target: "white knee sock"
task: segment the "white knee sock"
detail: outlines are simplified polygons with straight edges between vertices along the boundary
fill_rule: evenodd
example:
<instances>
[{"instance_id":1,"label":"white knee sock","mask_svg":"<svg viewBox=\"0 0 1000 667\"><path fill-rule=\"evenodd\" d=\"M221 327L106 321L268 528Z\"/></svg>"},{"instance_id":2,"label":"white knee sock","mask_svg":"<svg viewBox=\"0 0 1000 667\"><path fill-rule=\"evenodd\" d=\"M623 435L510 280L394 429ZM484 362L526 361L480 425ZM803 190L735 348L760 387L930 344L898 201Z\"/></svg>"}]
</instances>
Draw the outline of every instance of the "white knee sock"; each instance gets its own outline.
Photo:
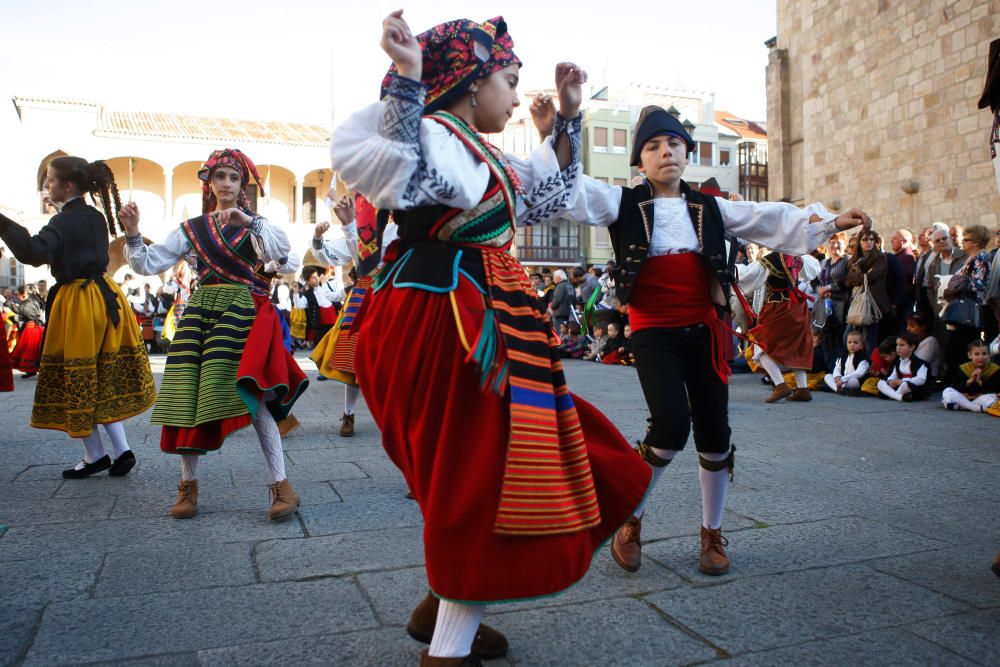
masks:
<instances>
[{"instance_id":1,"label":"white knee sock","mask_svg":"<svg viewBox=\"0 0 1000 667\"><path fill-rule=\"evenodd\" d=\"M429 650L429 655L436 657L465 657L471 653L471 648L485 611L485 605L471 605L452 602L442 599L439 606L435 628Z\"/></svg>"},{"instance_id":2,"label":"white knee sock","mask_svg":"<svg viewBox=\"0 0 1000 667\"><path fill-rule=\"evenodd\" d=\"M348 385L345 388L345 402L344 413L347 415L353 415L355 410L356 403L360 394L360 388Z\"/></svg>"},{"instance_id":3,"label":"white knee sock","mask_svg":"<svg viewBox=\"0 0 1000 667\"><path fill-rule=\"evenodd\" d=\"M646 506L653 490L668 466L654 466L650 465L652 472L652 477L646 494L634 512L634 516L638 518L642 518ZM672 460L678 452L677 450L671 450L655 448L651 448L652 452L660 458L668 460Z\"/></svg>"},{"instance_id":4,"label":"white knee sock","mask_svg":"<svg viewBox=\"0 0 1000 667\"><path fill-rule=\"evenodd\" d=\"M802 389L807 389L807 376L805 370L794 370L794 376L797 388Z\"/></svg>"},{"instance_id":5,"label":"white knee sock","mask_svg":"<svg viewBox=\"0 0 1000 667\"><path fill-rule=\"evenodd\" d=\"M126 433L122 422L115 422L103 425L106 433L111 440L115 458L117 459L126 452L130 450L127 440Z\"/></svg>"},{"instance_id":6,"label":"white knee sock","mask_svg":"<svg viewBox=\"0 0 1000 667\"><path fill-rule=\"evenodd\" d=\"M762 353L757 360L760 366L767 372L775 386L784 383L784 379L779 366L776 362L765 353Z\"/></svg>"},{"instance_id":7,"label":"white knee sock","mask_svg":"<svg viewBox=\"0 0 1000 667\"><path fill-rule=\"evenodd\" d=\"M703 526L710 529L716 529L720 528L725 507L729 483L730 472L727 468L717 471L710 471L700 467L699 469L703 506ZM702 457L713 462L724 461L729 457L729 452L725 453L698 453Z\"/></svg>"},{"instance_id":8,"label":"white knee sock","mask_svg":"<svg viewBox=\"0 0 1000 667\"><path fill-rule=\"evenodd\" d=\"M199 455L187 454L181 454L181 477L182 481L193 481L197 480L197 467L200 457Z\"/></svg>"},{"instance_id":9,"label":"white knee sock","mask_svg":"<svg viewBox=\"0 0 1000 667\"><path fill-rule=\"evenodd\" d=\"M262 403L258 408L257 414L253 421L254 427L258 435L260 445L268 467L272 484L286 479L281 439L277 424L270 412Z\"/></svg>"},{"instance_id":10,"label":"white knee sock","mask_svg":"<svg viewBox=\"0 0 1000 667\"><path fill-rule=\"evenodd\" d=\"M854 391L859 389L861 385L860 381L856 378L850 378L844 382L842 386L846 387L849 391L850 390Z\"/></svg>"},{"instance_id":11,"label":"white knee sock","mask_svg":"<svg viewBox=\"0 0 1000 667\"><path fill-rule=\"evenodd\" d=\"M90 435L81 439L85 449L84 460L87 463L93 463L107 455L98 429L95 425Z\"/></svg>"},{"instance_id":12,"label":"white knee sock","mask_svg":"<svg viewBox=\"0 0 1000 667\"><path fill-rule=\"evenodd\" d=\"M829 373L824 376L824 382L829 389L834 392L839 391L835 381L834 375Z\"/></svg>"},{"instance_id":13,"label":"white knee sock","mask_svg":"<svg viewBox=\"0 0 1000 667\"><path fill-rule=\"evenodd\" d=\"M895 389L889 385L887 381L883 380L880 380L877 385L878 390L883 394L897 401L901 401L903 393L900 390L906 385L900 385L900 387Z\"/></svg>"},{"instance_id":14,"label":"white knee sock","mask_svg":"<svg viewBox=\"0 0 1000 667\"><path fill-rule=\"evenodd\" d=\"M997 394L982 394L971 402L978 407L980 412L984 412L994 404L997 400Z\"/></svg>"}]
</instances>

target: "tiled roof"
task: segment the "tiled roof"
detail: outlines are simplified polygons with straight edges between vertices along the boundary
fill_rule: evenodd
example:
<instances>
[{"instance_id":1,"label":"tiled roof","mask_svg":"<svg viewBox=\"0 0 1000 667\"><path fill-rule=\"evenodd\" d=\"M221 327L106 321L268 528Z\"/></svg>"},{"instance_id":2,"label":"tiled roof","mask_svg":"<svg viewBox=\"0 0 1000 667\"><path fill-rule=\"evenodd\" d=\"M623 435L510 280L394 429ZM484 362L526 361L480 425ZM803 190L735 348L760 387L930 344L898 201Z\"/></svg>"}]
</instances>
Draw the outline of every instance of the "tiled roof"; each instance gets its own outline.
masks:
<instances>
[{"instance_id":1,"label":"tiled roof","mask_svg":"<svg viewBox=\"0 0 1000 667\"><path fill-rule=\"evenodd\" d=\"M247 142L310 146L325 146L329 144L330 132L326 126L276 121L244 120L147 112L104 111L100 117L97 133L102 135L184 139L211 142Z\"/></svg>"},{"instance_id":2,"label":"tiled roof","mask_svg":"<svg viewBox=\"0 0 1000 667\"><path fill-rule=\"evenodd\" d=\"M766 140L767 136L766 129L756 122L740 118L725 111L715 111L715 121L734 132L742 138Z\"/></svg>"}]
</instances>

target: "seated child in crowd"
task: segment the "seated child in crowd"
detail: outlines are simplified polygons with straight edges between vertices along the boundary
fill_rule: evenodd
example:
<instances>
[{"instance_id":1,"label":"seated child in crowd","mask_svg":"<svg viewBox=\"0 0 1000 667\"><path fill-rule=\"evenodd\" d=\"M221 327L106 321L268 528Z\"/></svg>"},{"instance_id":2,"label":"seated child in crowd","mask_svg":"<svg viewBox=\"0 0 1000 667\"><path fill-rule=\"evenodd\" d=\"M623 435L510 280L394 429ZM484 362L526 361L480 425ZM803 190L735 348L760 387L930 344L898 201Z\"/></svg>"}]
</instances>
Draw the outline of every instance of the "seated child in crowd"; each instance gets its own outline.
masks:
<instances>
[{"instance_id":1,"label":"seated child in crowd","mask_svg":"<svg viewBox=\"0 0 1000 667\"><path fill-rule=\"evenodd\" d=\"M585 337L581 335L581 329L579 324L575 322L568 323L561 326L567 332L561 336L560 354L562 358L567 358L580 359L589 348L589 342Z\"/></svg>"},{"instance_id":2,"label":"seated child in crowd","mask_svg":"<svg viewBox=\"0 0 1000 667\"><path fill-rule=\"evenodd\" d=\"M588 350L583 354L582 359L589 361L600 361L601 351L607 340L607 336L605 332L605 328L599 324L595 324L593 330L592 339Z\"/></svg>"},{"instance_id":3,"label":"seated child in crowd","mask_svg":"<svg viewBox=\"0 0 1000 667\"><path fill-rule=\"evenodd\" d=\"M877 388L883 396L904 402L908 402L925 399L933 385L933 376L929 376L929 366L915 355L916 348L920 341L916 335L907 331L899 334L896 339L896 348L897 356L889 376L884 380L879 381Z\"/></svg>"},{"instance_id":4,"label":"seated child in crowd","mask_svg":"<svg viewBox=\"0 0 1000 667\"><path fill-rule=\"evenodd\" d=\"M601 350L601 363L612 365L620 363L620 358L626 342L617 323L612 322L607 325L608 336Z\"/></svg>"},{"instance_id":5,"label":"seated child in crowd","mask_svg":"<svg viewBox=\"0 0 1000 667\"><path fill-rule=\"evenodd\" d=\"M996 402L1000 393L1000 366L990 360L988 344L981 340L975 340L968 344L967 352L970 361L960 366L951 387L944 388L942 403L949 410L963 409L974 412L984 412Z\"/></svg>"},{"instance_id":6,"label":"seated child in crowd","mask_svg":"<svg viewBox=\"0 0 1000 667\"><path fill-rule=\"evenodd\" d=\"M824 376L824 383L835 393L843 394L859 391L862 381L866 376L871 365L867 356L861 331L855 330L848 333L846 343L846 350L836 362L833 372Z\"/></svg>"},{"instance_id":7,"label":"seated child in crowd","mask_svg":"<svg viewBox=\"0 0 1000 667\"><path fill-rule=\"evenodd\" d=\"M896 348L896 339L891 336L882 341L869 358L869 364L868 376L861 385L861 392L879 397L878 383L888 378L897 357Z\"/></svg>"},{"instance_id":8,"label":"seated child in crowd","mask_svg":"<svg viewBox=\"0 0 1000 667\"><path fill-rule=\"evenodd\" d=\"M914 354L930 366L929 373L936 378L940 377L939 372L942 358L941 347L936 337L932 335L931 328L925 317L919 314L912 314L907 319L907 331L917 335L920 341Z\"/></svg>"}]
</instances>

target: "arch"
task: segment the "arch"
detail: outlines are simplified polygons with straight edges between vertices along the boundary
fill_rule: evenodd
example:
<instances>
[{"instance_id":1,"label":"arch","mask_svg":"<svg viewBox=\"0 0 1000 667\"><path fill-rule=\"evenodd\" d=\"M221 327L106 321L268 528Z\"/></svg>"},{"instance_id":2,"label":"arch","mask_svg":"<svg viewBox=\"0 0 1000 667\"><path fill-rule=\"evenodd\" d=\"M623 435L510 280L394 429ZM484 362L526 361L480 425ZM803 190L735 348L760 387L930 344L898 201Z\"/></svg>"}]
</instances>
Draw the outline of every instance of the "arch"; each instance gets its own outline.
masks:
<instances>
[{"instance_id":1,"label":"arch","mask_svg":"<svg viewBox=\"0 0 1000 667\"><path fill-rule=\"evenodd\" d=\"M200 215L202 211L202 197L201 182L197 174L203 163L201 160L182 162L173 168L171 177L172 185L172 216L175 221L183 221Z\"/></svg>"},{"instance_id":2,"label":"arch","mask_svg":"<svg viewBox=\"0 0 1000 667\"><path fill-rule=\"evenodd\" d=\"M47 168L50 161L55 158L67 156L70 155L61 149L53 152L44 157L39 164L36 181L38 191L41 192L45 189L45 181L47 177Z\"/></svg>"},{"instance_id":3,"label":"arch","mask_svg":"<svg viewBox=\"0 0 1000 667\"><path fill-rule=\"evenodd\" d=\"M123 203L133 201L138 205L143 223L143 233L152 238L159 240L162 236L162 227L165 215L165 197L164 168L158 163L150 159L133 156L119 156L103 159L113 172Z\"/></svg>"},{"instance_id":4,"label":"arch","mask_svg":"<svg viewBox=\"0 0 1000 667\"><path fill-rule=\"evenodd\" d=\"M295 209L294 204L295 200L296 178L292 170L277 164L257 165L257 170L261 177L265 190L257 201L257 211L269 219L279 223L287 224L293 222Z\"/></svg>"}]
</instances>

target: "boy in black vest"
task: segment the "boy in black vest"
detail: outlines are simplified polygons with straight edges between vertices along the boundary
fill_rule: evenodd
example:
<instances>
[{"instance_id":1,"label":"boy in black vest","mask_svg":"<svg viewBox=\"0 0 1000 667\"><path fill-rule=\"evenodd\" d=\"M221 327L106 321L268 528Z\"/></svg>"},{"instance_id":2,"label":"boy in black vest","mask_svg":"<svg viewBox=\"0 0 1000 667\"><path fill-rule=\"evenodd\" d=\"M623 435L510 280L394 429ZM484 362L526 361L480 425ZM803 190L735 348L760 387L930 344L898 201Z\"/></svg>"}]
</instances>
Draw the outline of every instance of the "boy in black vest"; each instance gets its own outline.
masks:
<instances>
[{"instance_id":1,"label":"boy in black vest","mask_svg":"<svg viewBox=\"0 0 1000 667\"><path fill-rule=\"evenodd\" d=\"M800 256L811 251L837 231L871 223L866 213L854 208L837 217L817 203L804 210L789 204L730 201L694 190L680 178L696 145L680 121L658 106L643 108L635 131L631 162L645 177L644 182L633 188L615 186L584 176L580 192L567 217L577 222L608 227L617 262L612 272L620 302L629 305L635 363L651 415L650 425L638 451L653 469L651 489L673 458L685 445L693 424L695 444L699 453L703 507L701 572L714 575L724 574L730 568L720 527L733 463L727 412L729 371L723 341L728 332L716 310L726 308L730 284L735 278L727 237L740 237L783 252ZM612 554L620 566L629 571L638 571L641 562L640 529L645 500L613 539ZM544 125L544 114L531 107L538 126Z\"/></svg>"}]
</instances>

